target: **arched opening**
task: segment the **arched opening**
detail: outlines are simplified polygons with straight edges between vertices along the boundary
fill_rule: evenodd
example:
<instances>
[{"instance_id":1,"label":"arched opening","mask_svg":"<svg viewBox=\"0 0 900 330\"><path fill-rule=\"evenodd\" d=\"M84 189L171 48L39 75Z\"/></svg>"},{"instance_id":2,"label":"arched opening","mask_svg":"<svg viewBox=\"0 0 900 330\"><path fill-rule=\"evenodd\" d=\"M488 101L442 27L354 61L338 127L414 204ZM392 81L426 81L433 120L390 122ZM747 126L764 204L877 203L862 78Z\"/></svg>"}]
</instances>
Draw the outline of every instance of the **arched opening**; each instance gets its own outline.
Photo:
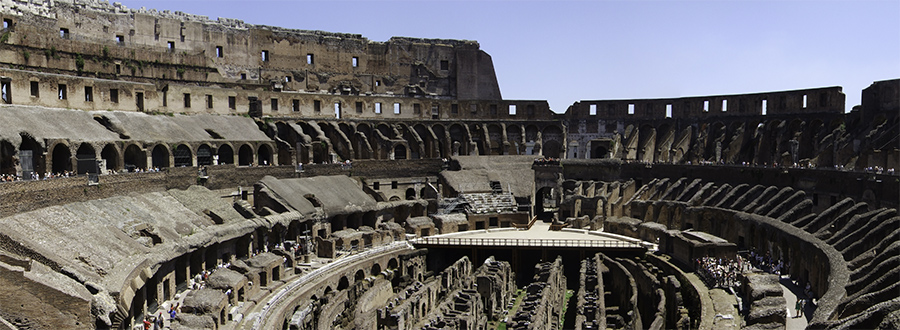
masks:
<instances>
[{"instance_id":1,"label":"arched opening","mask_svg":"<svg viewBox=\"0 0 900 330\"><path fill-rule=\"evenodd\" d=\"M360 281L364 279L365 278L365 274L363 270L358 270L355 274L354 279L355 277L355 281Z\"/></svg>"},{"instance_id":2,"label":"arched opening","mask_svg":"<svg viewBox=\"0 0 900 330\"><path fill-rule=\"evenodd\" d=\"M437 197L437 192L430 186L427 185L421 189L419 194L420 198L425 199L436 199Z\"/></svg>"},{"instance_id":3,"label":"arched opening","mask_svg":"<svg viewBox=\"0 0 900 330\"><path fill-rule=\"evenodd\" d=\"M96 151L91 145L86 143L82 143L77 150L76 152L77 174L92 173L96 173L98 169L96 161Z\"/></svg>"},{"instance_id":4,"label":"arched opening","mask_svg":"<svg viewBox=\"0 0 900 330\"><path fill-rule=\"evenodd\" d=\"M273 165L272 158L272 152L270 146L263 144L259 146L257 154L258 160L259 165Z\"/></svg>"},{"instance_id":5,"label":"arched opening","mask_svg":"<svg viewBox=\"0 0 900 330\"><path fill-rule=\"evenodd\" d=\"M407 159L407 152L406 147L401 144L400 144L395 147L394 152L394 159L397 160L403 159Z\"/></svg>"},{"instance_id":6,"label":"arched opening","mask_svg":"<svg viewBox=\"0 0 900 330\"><path fill-rule=\"evenodd\" d=\"M337 289L339 290L343 290L348 288L349 286L349 281L347 277L346 276L342 276L339 281Z\"/></svg>"},{"instance_id":7,"label":"arched opening","mask_svg":"<svg viewBox=\"0 0 900 330\"><path fill-rule=\"evenodd\" d=\"M151 154L152 160L152 164L154 168L165 168L169 167L169 152L167 148L161 144L155 146Z\"/></svg>"},{"instance_id":8,"label":"arched opening","mask_svg":"<svg viewBox=\"0 0 900 330\"><path fill-rule=\"evenodd\" d=\"M240 147L238 155L238 164L241 166L247 166L252 165L253 159L253 153L252 149L249 145L245 144Z\"/></svg>"},{"instance_id":9,"label":"arched opening","mask_svg":"<svg viewBox=\"0 0 900 330\"><path fill-rule=\"evenodd\" d=\"M520 148L521 147L522 135L520 127L515 125L509 125L506 127L507 139L508 144L509 142L508 155L517 155L521 153Z\"/></svg>"},{"instance_id":10,"label":"arched opening","mask_svg":"<svg viewBox=\"0 0 900 330\"><path fill-rule=\"evenodd\" d=\"M390 259L389 259L387 267L388 267L388 269L394 270L398 269L399 264L396 258L392 258Z\"/></svg>"},{"instance_id":11,"label":"arched opening","mask_svg":"<svg viewBox=\"0 0 900 330\"><path fill-rule=\"evenodd\" d=\"M175 167L184 167L193 166L192 153L190 149L187 145L182 144L177 146L174 152L174 163Z\"/></svg>"},{"instance_id":12,"label":"arched opening","mask_svg":"<svg viewBox=\"0 0 900 330\"><path fill-rule=\"evenodd\" d=\"M291 148L287 145L283 143L278 143L277 148L276 154L277 154L278 165L291 165L292 163L293 156L291 152Z\"/></svg>"},{"instance_id":13,"label":"arched opening","mask_svg":"<svg viewBox=\"0 0 900 330\"><path fill-rule=\"evenodd\" d=\"M146 155L136 144L132 144L125 148L124 157L124 169L129 172L132 172L138 169L146 170Z\"/></svg>"},{"instance_id":14,"label":"arched opening","mask_svg":"<svg viewBox=\"0 0 900 330\"><path fill-rule=\"evenodd\" d=\"M219 147L217 151L218 159L218 164L222 165L225 164L234 164L234 154L233 150L230 145L224 144Z\"/></svg>"},{"instance_id":15,"label":"arched opening","mask_svg":"<svg viewBox=\"0 0 900 330\"><path fill-rule=\"evenodd\" d=\"M456 155L468 155L469 139L466 132L465 128L458 124L454 124L449 127L449 132L451 143L451 154L455 156Z\"/></svg>"},{"instance_id":16,"label":"arched opening","mask_svg":"<svg viewBox=\"0 0 900 330\"><path fill-rule=\"evenodd\" d=\"M15 161L14 163L15 150L14 146L6 140L0 142L0 174L16 174Z\"/></svg>"},{"instance_id":17,"label":"arched opening","mask_svg":"<svg viewBox=\"0 0 900 330\"><path fill-rule=\"evenodd\" d=\"M198 147L197 154L197 166L205 166L212 165L213 163L212 151L209 145L203 144Z\"/></svg>"},{"instance_id":18,"label":"arched opening","mask_svg":"<svg viewBox=\"0 0 900 330\"><path fill-rule=\"evenodd\" d=\"M58 144L53 147L53 149L51 153L52 157L52 164L51 168L52 172L57 173L63 173L72 170L72 164L70 159L71 155L71 150L70 152L69 147L63 144Z\"/></svg>"},{"instance_id":19,"label":"arched opening","mask_svg":"<svg viewBox=\"0 0 900 330\"><path fill-rule=\"evenodd\" d=\"M373 265L370 271L370 276L378 276L381 272L381 266L377 263Z\"/></svg>"},{"instance_id":20,"label":"arched opening","mask_svg":"<svg viewBox=\"0 0 900 330\"><path fill-rule=\"evenodd\" d=\"M45 160L44 158L43 147L39 144L31 137L21 133L22 141L19 147L19 163L24 174L29 171L32 171L41 174L46 173Z\"/></svg>"},{"instance_id":21,"label":"arched opening","mask_svg":"<svg viewBox=\"0 0 900 330\"><path fill-rule=\"evenodd\" d=\"M116 170L120 169L118 162L119 156L118 151L113 144L108 144L101 150L101 157L105 162L105 169L110 170Z\"/></svg>"},{"instance_id":22,"label":"arched opening","mask_svg":"<svg viewBox=\"0 0 900 330\"><path fill-rule=\"evenodd\" d=\"M415 189L411 188L409 188L406 190L405 197L406 195L406 200L415 200L416 198L416 194Z\"/></svg>"},{"instance_id":23,"label":"arched opening","mask_svg":"<svg viewBox=\"0 0 900 330\"><path fill-rule=\"evenodd\" d=\"M603 146L598 146L592 151L591 158L599 159L602 158L608 158L608 156L609 152L607 148Z\"/></svg>"},{"instance_id":24,"label":"arched opening","mask_svg":"<svg viewBox=\"0 0 900 330\"><path fill-rule=\"evenodd\" d=\"M549 158L560 158L561 145L557 140L553 140L543 142L542 156Z\"/></svg>"}]
</instances>

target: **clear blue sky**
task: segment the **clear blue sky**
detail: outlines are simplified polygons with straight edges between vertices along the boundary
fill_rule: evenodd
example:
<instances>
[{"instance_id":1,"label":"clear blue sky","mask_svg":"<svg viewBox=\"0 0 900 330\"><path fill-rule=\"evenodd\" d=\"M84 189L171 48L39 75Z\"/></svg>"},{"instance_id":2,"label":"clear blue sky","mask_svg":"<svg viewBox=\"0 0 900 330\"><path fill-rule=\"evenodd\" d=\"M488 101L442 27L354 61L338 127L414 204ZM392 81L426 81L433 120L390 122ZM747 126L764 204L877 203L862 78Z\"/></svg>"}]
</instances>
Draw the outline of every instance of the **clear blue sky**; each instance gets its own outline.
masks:
<instances>
[{"instance_id":1,"label":"clear blue sky","mask_svg":"<svg viewBox=\"0 0 900 330\"><path fill-rule=\"evenodd\" d=\"M478 40L483 50L491 54L504 99L548 100L553 111L562 112L577 100L679 97L701 95L734 94L833 86L843 86L847 99L847 110L860 102L860 91L874 81L900 78L900 1L466 1L294 1L118 0L128 7L164 9L208 16L214 20L218 17L237 18L249 23L304 29L361 34L373 41L385 41L392 36Z\"/></svg>"}]
</instances>

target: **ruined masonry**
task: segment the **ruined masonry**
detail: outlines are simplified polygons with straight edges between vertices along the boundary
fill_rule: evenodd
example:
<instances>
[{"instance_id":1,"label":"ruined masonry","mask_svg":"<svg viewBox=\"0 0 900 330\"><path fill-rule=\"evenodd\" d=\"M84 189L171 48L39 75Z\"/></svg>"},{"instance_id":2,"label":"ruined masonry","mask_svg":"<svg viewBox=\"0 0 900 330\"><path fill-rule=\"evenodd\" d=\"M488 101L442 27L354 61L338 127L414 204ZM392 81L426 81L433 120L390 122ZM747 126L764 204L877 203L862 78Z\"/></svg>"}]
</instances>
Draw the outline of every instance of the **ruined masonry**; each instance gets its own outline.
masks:
<instances>
[{"instance_id":1,"label":"ruined masonry","mask_svg":"<svg viewBox=\"0 0 900 330\"><path fill-rule=\"evenodd\" d=\"M134 329L157 320L170 329L745 329L900 329L900 174L900 79L872 82L849 113L841 86L738 94L626 100L579 100L558 114L543 100L503 100L491 58L476 41L398 37L376 42L359 35L248 24L238 19L208 17L93 0L0 0L0 289L0 329ZM794 301L806 301L804 317L795 317Z\"/></svg>"}]
</instances>

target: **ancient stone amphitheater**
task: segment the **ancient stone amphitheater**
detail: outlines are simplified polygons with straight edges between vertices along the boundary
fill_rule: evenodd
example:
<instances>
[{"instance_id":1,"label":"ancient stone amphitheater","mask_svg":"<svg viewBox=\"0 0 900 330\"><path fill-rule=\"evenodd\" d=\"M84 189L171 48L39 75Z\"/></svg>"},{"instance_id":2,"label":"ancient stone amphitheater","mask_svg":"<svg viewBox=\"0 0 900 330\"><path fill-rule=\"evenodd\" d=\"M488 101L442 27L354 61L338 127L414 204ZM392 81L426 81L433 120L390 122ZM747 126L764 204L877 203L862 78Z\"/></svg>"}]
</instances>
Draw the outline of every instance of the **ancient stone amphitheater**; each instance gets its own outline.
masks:
<instances>
[{"instance_id":1,"label":"ancient stone amphitheater","mask_svg":"<svg viewBox=\"0 0 900 330\"><path fill-rule=\"evenodd\" d=\"M900 80L876 81L862 92L862 103L846 113L842 87L656 99L577 101L561 114L552 112L544 100L502 100L491 58L475 41L401 38L378 42L357 35L250 25L238 20L124 7L106 2L1 0L0 51L0 201L0 329L140 329L145 321L176 329L537 329L900 328L900 185L896 171L900 157ZM807 301L798 318L795 301Z\"/></svg>"}]
</instances>

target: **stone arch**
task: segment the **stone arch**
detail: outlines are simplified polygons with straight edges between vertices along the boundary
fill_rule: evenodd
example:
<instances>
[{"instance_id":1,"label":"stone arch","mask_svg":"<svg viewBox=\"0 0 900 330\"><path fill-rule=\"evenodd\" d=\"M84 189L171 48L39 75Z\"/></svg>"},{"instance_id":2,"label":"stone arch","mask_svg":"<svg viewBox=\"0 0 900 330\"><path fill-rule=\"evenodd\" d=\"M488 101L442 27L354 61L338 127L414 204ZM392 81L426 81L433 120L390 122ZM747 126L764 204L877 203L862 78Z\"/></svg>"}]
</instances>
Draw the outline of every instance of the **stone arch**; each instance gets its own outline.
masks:
<instances>
[{"instance_id":1,"label":"stone arch","mask_svg":"<svg viewBox=\"0 0 900 330\"><path fill-rule=\"evenodd\" d=\"M358 281L356 282L363 280L365 277L365 273L362 269L358 269L354 276L355 281Z\"/></svg>"},{"instance_id":2,"label":"stone arch","mask_svg":"<svg viewBox=\"0 0 900 330\"><path fill-rule=\"evenodd\" d=\"M259 165L274 165L273 160L271 147L267 144L261 144L258 148L257 153L257 157Z\"/></svg>"},{"instance_id":3,"label":"stone arch","mask_svg":"<svg viewBox=\"0 0 900 330\"><path fill-rule=\"evenodd\" d=\"M153 149L151 153L152 164L154 168L166 168L170 166L169 153L169 149L163 144L157 144Z\"/></svg>"},{"instance_id":4,"label":"stone arch","mask_svg":"<svg viewBox=\"0 0 900 330\"><path fill-rule=\"evenodd\" d=\"M318 127L328 139L332 145L334 153L338 155L342 159L352 159L354 155L352 153L352 147L347 139L345 139L346 136L330 122L326 121L318 122ZM261 158L258 162L262 163Z\"/></svg>"},{"instance_id":5,"label":"stone arch","mask_svg":"<svg viewBox=\"0 0 900 330\"><path fill-rule=\"evenodd\" d=\"M420 191L419 194L420 198L425 199L436 199L437 197L437 192L429 186L425 185Z\"/></svg>"},{"instance_id":6,"label":"stone arch","mask_svg":"<svg viewBox=\"0 0 900 330\"><path fill-rule=\"evenodd\" d=\"M179 144L175 149L173 154L174 162L174 167L188 167L193 166L193 154L188 146L184 144Z\"/></svg>"},{"instance_id":7,"label":"stone arch","mask_svg":"<svg viewBox=\"0 0 900 330\"><path fill-rule=\"evenodd\" d=\"M96 152L94 148L91 144L87 143L81 143L78 148L76 152L76 159L96 159Z\"/></svg>"},{"instance_id":8,"label":"stone arch","mask_svg":"<svg viewBox=\"0 0 900 330\"><path fill-rule=\"evenodd\" d=\"M394 158L395 160L406 159L407 159L407 148L402 144L397 144L394 148L393 152Z\"/></svg>"},{"instance_id":9,"label":"stone arch","mask_svg":"<svg viewBox=\"0 0 900 330\"><path fill-rule=\"evenodd\" d=\"M411 188L406 189L405 196L406 198L404 199L409 200L415 200L416 198L416 192L414 188L410 187Z\"/></svg>"},{"instance_id":10,"label":"stone arch","mask_svg":"<svg viewBox=\"0 0 900 330\"><path fill-rule=\"evenodd\" d=\"M106 161L105 169L109 170L118 170L122 168L119 164L119 152L115 144L109 143L102 149L101 154L101 158Z\"/></svg>"},{"instance_id":11,"label":"stone arch","mask_svg":"<svg viewBox=\"0 0 900 330\"><path fill-rule=\"evenodd\" d=\"M403 140L405 140L408 146L408 159L417 159L421 158L424 153L424 146L420 145L420 141L421 137L410 127L402 123L397 123L398 129L401 133ZM416 138L418 135L418 139Z\"/></svg>"},{"instance_id":12,"label":"stone arch","mask_svg":"<svg viewBox=\"0 0 900 330\"><path fill-rule=\"evenodd\" d=\"M378 131L386 138L389 139L395 139L396 137L392 128L382 121L381 123L377 124L376 129Z\"/></svg>"},{"instance_id":13,"label":"stone arch","mask_svg":"<svg viewBox=\"0 0 900 330\"><path fill-rule=\"evenodd\" d=\"M446 139L446 130L444 125L439 124L435 124L431 126L431 130L436 138L436 143L437 153L436 157L445 158L450 154L449 148L452 143L448 143Z\"/></svg>"},{"instance_id":14,"label":"stone arch","mask_svg":"<svg viewBox=\"0 0 900 330\"><path fill-rule=\"evenodd\" d=\"M452 155L469 155L468 145L469 147L469 140L467 132L465 128L461 124L455 123L450 126L449 130L451 147L451 151Z\"/></svg>"},{"instance_id":15,"label":"stone arch","mask_svg":"<svg viewBox=\"0 0 900 330\"><path fill-rule=\"evenodd\" d=\"M128 171L133 171L137 169L145 170L147 166L146 162L147 158L145 152L136 144L129 144L125 149L123 158L124 162L124 169Z\"/></svg>"},{"instance_id":16,"label":"stone arch","mask_svg":"<svg viewBox=\"0 0 900 330\"><path fill-rule=\"evenodd\" d=\"M204 166L213 165L213 160L211 147L206 143L200 145L197 149L197 166Z\"/></svg>"},{"instance_id":17,"label":"stone arch","mask_svg":"<svg viewBox=\"0 0 900 330\"><path fill-rule=\"evenodd\" d=\"M509 143L508 154L511 155L517 155L521 154L522 150L521 141L523 140L521 127L517 125L507 125L506 128L507 142Z\"/></svg>"},{"instance_id":18,"label":"stone arch","mask_svg":"<svg viewBox=\"0 0 900 330\"><path fill-rule=\"evenodd\" d=\"M69 171L72 171L71 152L69 146L64 143L56 143L51 149L51 171L55 173L61 173Z\"/></svg>"},{"instance_id":19,"label":"stone arch","mask_svg":"<svg viewBox=\"0 0 900 330\"><path fill-rule=\"evenodd\" d=\"M11 143L6 140L2 140L0 143L0 174L16 174L17 172L15 164L15 157L16 151L14 147Z\"/></svg>"},{"instance_id":20,"label":"stone arch","mask_svg":"<svg viewBox=\"0 0 900 330\"><path fill-rule=\"evenodd\" d=\"M504 142L503 130L500 125L494 124L487 124L487 140L485 144L488 146L491 155L504 155L503 141Z\"/></svg>"},{"instance_id":21,"label":"stone arch","mask_svg":"<svg viewBox=\"0 0 900 330\"><path fill-rule=\"evenodd\" d=\"M43 174L47 172L44 153L42 145L37 142L34 138L27 134L24 133L19 135L23 138L22 139L18 149L20 154L24 151L32 151L31 167L35 173ZM21 167L26 168L28 165L21 163L25 160L20 157L19 162Z\"/></svg>"},{"instance_id":22,"label":"stone arch","mask_svg":"<svg viewBox=\"0 0 900 330\"><path fill-rule=\"evenodd\" d=\"M436 142L432 132L423 124L420 123L413 126L413 129L422 140L423 146L423 151L422 158L434 158L439 156L440 152L435 149Z\"/></svg>"},{"instance_id":23,"label":"stone arch","mask_svg":"<svg viewBox=\"0 0 900 330\"><path fill-rule=\"evenodd\" d=\"M475 148L469 152L473 155L490 155L490 151L489 146L486 146L488 143L484 128L481 124L476 123L469 125L469 135L472 142Z\"/></svg>"},{"instance_id":24,"label":"stone arch","mask_svg":"<svg viewBox=\"0 0 900 330\"><path fill-rule=\"evenodd\" d=\"M348 288L349 286L349 280L346 276L342 276L339 280L337 288L337 290L344 290Z\"/></svg>"},{"instance_id":25,"label":"stone arch","mask_svg":"<svg viewBox=\"0 0 900 330\"><path fill-rule=\"evenodd\" d=\"M218 148L216 153L218 157L218 165L230 164L234 164L234 151L230 144L221 144Z\"/></svg>"},{"instance_id":26,"label":"stone arch","mask_svg":"<svg viewBox=\"0 0 900 330\"><path fill-rule=\"evenodd\" d=\"M253 164L253 152L252 147L248 144L244 144L240 146L238 153L238 165L243 166L249 166Z\"/></svg>"},{"instance_id":27,"label":"stone arch","mask_svg":"<svg viewBox=\"0 0 900 330\"><path fill-rule=\"evenodd\" d=\"M380 264L376 263L374 263L371 268L370 272L370 276L377 276L381 273L382 269Z\"/></svg>"},{"instance_id":28,"label":"stone arch","mask_svg":"<svg viewBox=\"0 0 900 330\"><path fill-rule=\"evenodd\" d=\"M399 265L398 260L395 258L390 258L388 262L387 267L389 269L394 270L398 269Z\"/></svg>"},{"instance_id":29,"label":"stone arch","mask_svg":"<svg viewBox=\"0 0 900 330\"><path fill-rule=\"evenodd\" d=\"M542 156L549 158L559 158L561 153L562 147L561 143L555 140L551 140L543 143L542 150Z\"/></svg>"}]
</instances>

